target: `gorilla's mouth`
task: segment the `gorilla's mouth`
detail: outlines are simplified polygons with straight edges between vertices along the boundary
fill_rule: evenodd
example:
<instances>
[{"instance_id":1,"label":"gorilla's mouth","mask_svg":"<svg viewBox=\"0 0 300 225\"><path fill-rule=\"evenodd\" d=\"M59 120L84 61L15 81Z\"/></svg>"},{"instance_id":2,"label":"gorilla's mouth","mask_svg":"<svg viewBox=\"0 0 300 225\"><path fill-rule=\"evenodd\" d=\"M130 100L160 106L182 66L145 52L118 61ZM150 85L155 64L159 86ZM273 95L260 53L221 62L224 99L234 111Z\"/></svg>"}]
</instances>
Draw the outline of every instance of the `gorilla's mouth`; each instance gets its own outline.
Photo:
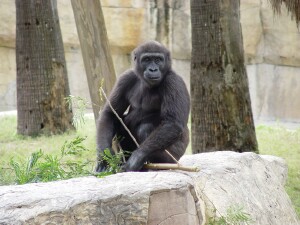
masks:
<instances>
[{"instance_id":1,"label":"gorilla's mouth","mask_svg":"<svg viewBox=\"0 0 300 225\"><path fill-rule=\"evenodd\" d=\"M153 80L159 80L160 78L160 76L148 76L148 79Z\"/></svg>"},{"instance_id":2,"label":"gorilla's mouth","mask_svg":"<svg viewBox=\"0 0 300 225\"><path fill-rule=\"evenodd\" d=\"M145 73L144 76L145 79L149 81L154 81L152 82L158 81L162 78L161 77L159 73Z\"/></svg>"}]
</instances>

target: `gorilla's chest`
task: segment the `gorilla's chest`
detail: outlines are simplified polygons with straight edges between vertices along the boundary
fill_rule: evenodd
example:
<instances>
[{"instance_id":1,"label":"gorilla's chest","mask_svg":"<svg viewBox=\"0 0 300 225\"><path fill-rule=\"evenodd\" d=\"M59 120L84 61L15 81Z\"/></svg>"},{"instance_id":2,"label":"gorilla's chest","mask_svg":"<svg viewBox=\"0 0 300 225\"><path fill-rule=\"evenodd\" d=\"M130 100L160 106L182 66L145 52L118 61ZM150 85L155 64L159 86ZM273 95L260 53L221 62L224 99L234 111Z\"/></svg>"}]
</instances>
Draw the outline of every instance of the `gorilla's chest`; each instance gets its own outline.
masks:
<instances>
[{"instance_id":1,"label":"gorilla's chest","mask_svg":"<svg viewBox=\"0 0 300 225\"><path fill-rule=\"evenodd\" d=\"M154 113L160 113L162 100L161 99L159 92L156 90L139 90L134 92L133 92L129 100L131 109L132 110L136 111L143 114Z\"/></svg>"}]
</instances>

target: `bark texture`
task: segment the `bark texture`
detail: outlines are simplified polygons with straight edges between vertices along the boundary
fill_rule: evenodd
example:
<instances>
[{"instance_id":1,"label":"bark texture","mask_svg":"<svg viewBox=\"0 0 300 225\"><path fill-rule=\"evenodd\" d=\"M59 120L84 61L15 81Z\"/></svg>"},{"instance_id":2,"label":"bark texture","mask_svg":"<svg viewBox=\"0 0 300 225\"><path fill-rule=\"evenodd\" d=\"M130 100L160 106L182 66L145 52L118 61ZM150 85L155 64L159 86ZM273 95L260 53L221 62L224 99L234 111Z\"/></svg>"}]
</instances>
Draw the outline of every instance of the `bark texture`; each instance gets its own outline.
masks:
<instances>
[{"instance_id":1,"label":"bark texture","mask_svg":"<svg viewBox=\"0 0 300 225\"><path fill-rule=\"evenodd\" d=\"M191 91L192 107L191 111L192 127L192 149L193 153L225 150L242 151L253 151L257 152L257 144L251 106L247 76L244 63L242 35L240 23L239 1L233 0L227 0L223 1L211 0L207 1L191 0L192 46L191 71Z\"/></svg>"},{"instance_id":2,"label":"bark texture","mask_svg":"<svg viewBox=\"0 0 300 225\"><path fill-rule=\"evenodd\" d=\"M17 88L18 134L33 136L42 133L60 133L72 128L72 112L66 104L65 98L70 94L63 45L56 4L56 0L37 1L35 0L16 0L16 19L17 23L16 28L16 52L17 74Z\"/></svg>"},{"instance_id":3,"label":"bark texture","mask_svg":"<svg viewBox=\"0 0 300 225\"><path fill-rule=\"evenodd\" d=\"M106 94L109 94L116 80L115 73L106 30L101 4L99 0L82 1L80 0L71 0L72 5L77 28L79 38L85 67L93 110L95 119L97 119L99 114L100 109L104 104L100 97L99 90L102 79L104 80L103 87Z\"/></svg>"}]
</instances>

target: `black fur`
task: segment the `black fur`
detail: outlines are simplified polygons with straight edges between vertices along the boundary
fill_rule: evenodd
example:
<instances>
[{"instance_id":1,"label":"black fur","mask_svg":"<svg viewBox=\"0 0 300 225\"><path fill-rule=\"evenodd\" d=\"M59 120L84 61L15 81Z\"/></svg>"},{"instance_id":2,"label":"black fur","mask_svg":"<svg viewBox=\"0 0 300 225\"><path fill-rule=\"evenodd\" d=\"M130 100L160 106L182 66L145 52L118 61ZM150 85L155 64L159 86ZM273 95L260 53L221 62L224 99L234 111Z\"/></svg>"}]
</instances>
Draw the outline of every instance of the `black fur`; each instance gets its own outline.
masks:
<instances>
[{"instance_id":1,"label":"black fur","mask_svg":"<svg viewBox=\"0 0 300 225\"><path fill-rule=\"evenodd\" d=\"M124 171L137 171L141 170L145 162L162 163L174 163L174 160L165 152L165 148L178 160L184 153L189 141L189 134L187 126L190 104L189 96L184 81L171 68L171 62L170 53L164 46L154 40L138 46L133 52L134 68L125 72L119 79L112 91L109 99L113 107L132 133L140 145L139 149L134 143L111 110L108 104L105 105L97 122L97 140L98 162L96 171L100 172L105 170L107 165L101 160L102 151L107 148L111 150L112 146L112 140L115 135L122 137L120 144L123 150L133 152L124 166ZM124 114L127 109L128 113Z\"/></svg>"}]
</instances>

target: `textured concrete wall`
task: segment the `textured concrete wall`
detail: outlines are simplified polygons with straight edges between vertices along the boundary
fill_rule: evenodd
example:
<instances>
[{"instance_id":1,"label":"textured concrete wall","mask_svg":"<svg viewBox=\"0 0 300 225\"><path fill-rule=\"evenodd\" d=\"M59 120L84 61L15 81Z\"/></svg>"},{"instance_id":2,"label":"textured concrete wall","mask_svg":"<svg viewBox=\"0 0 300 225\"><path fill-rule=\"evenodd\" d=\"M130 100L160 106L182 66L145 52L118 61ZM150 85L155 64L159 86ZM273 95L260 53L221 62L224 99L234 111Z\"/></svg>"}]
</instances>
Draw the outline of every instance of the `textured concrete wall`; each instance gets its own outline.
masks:
<instances>
[{"instance_id":1,"label":"textured concrete wall","mask_svg":"<svg viewBox=\"0 0 300 225\"><path fill-rule=\"evenodd\" d=\"M296 27L295 22L291 20L284 7L281 16L274 16L270 6L267 0L242 0L241 5L241 22L243 31L245 54L254 116L256 120L277 120L295 122L300 122L300 100L296 97L300 95L300 33ZM172 51L173 59L173 66L178 73L182 75L189 87L191 40L190 11L189 1L181 0L101 0L113 56L114 64L118 75L131 65L130 58L130 53L136 45L146 40L155 39L163 43ZM1 0L0 21L0 110L10 110L16 108L15 59L15 8L14 1L8 0ZM89 99L88 90L81 53L72 11L70 0L59 0L58 7L65 46L67 64L72 95L80 96Z\"/></svg>"},{"instance_id":2,"label":"textured concrete wall","mask_svg":"<svg viewBox=\"0 0 300 225\"><path fill-rule=\"evenodd\" d=\"M245 57L246 61L250 87L250 91L254 116L256 120L277 120L291 122L300 122L300 99L297 97L300 93L300 33L297 29L295 22L291 20L285 7L282 7L283 11L281 16L274 16L274 15L267 0L243 0L241 7L241 18L244 40Z\"/></svg>"}]
</instances>

